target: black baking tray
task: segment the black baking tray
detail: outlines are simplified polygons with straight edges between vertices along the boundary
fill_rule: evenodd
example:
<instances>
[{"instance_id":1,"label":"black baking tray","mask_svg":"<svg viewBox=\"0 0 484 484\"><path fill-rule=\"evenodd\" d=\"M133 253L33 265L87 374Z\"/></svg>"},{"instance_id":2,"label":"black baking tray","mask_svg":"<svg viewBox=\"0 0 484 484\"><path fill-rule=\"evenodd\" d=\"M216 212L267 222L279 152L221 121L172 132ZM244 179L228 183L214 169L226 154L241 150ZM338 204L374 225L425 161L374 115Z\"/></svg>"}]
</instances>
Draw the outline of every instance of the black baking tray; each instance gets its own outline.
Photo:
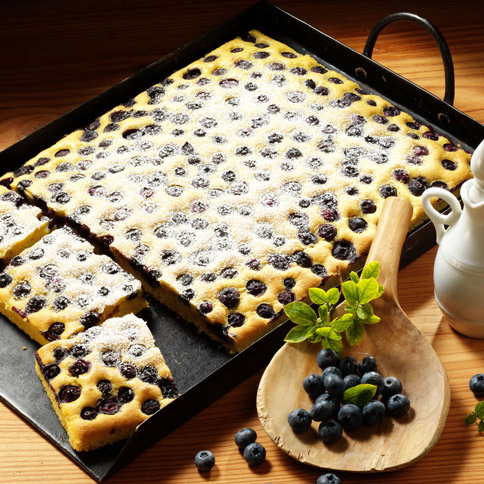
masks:
<instances>
[{"instance_id":1,"label":"black baking tray","mask_svg":"<svg viewBox=\"0 0 484 484\"><path fill-rule=\"evenodd\" d=\"M182 395L175 401L142 424L130 440L87 453L76 453L69 445L64 431L52 409L34 370L34 354L39 346L0 315L3 348L0 354L0 398L66 454L98 482L113 474L149 446L167 434L268 363L272 356L282 343L290 323L286 322L237 355L229 355L220 347L207 338L196 333L194 327L179 320L177 316L159 303L153 302L151 308L142 313L171 369ZM257 29L303 53L308 53L325 65L358 82L363 89L380 95L455 142L472 151L484 137L484 126L433 95L370 59L267 2L261 1L240 14L208 32L201 37L168 55L6 149L0 153L0 173L13 170L72 131L87 124L113 107L124 102L227 41L252 29ZM432 223L426 222L407 237L401 259L402 267L417 258L435 244L435 234ZM363 71L366 77L364 82L357 79Z\"/></svg>"}]
</instances>

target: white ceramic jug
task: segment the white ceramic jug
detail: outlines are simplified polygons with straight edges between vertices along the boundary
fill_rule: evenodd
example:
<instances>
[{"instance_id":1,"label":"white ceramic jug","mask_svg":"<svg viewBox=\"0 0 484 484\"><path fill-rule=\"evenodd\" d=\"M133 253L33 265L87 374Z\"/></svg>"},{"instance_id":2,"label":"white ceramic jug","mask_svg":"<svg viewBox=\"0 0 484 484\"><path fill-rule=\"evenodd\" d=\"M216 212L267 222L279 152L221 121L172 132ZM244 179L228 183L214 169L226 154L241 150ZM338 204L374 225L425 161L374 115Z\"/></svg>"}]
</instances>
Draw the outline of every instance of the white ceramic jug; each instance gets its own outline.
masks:
<instances>
[{"instance_id":1,"label":"white ceramic jug","mask_svg":"<svg viewBox=\"0 0 484 484\"><path fill-rule=\"evenodd\" d=\"M448 191L440 188L429 188L422 194L422 202L424 210L435 225L439 247L434 266L434 281L436 301L452 327L461 334L476 338L484 338L484 140L476 149L471 160L471 168L474 178L465 182L461 188L461 196L464 206L463 211L457 198ZM451 206L451 212L447 215L440 214L432 205L430 199L434 197L441 198Z\"/></svg>"}]
</instances>

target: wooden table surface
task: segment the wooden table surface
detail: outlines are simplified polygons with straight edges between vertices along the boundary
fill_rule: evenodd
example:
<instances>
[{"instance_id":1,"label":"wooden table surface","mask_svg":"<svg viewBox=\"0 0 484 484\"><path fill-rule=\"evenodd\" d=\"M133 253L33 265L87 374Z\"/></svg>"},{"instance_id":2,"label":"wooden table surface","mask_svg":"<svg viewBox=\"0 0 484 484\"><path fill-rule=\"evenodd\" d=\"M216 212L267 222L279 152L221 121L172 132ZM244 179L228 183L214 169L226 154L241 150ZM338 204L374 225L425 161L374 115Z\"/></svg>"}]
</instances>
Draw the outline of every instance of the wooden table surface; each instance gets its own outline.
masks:
<instances>
[{"instance_id":1,"label":"wooden table surface","mask_svg":"<svg viewBox=\"0 0 484 484\"><path fill-rule=\"evenodd\" d=\"M158 0L52 1L3 0L0 4L0 151L98 93L234 15L253 3L245 0L219 1ZM262 370L145 452L107 482L114 483L313 483L323 471L305 466L291 459L270 442L258 421L255 406L255 396ZM466 427L462 418L473 409L476 400L468 388L468 380L473 374L484 371L484 341L472 340L454 333L443 319L433 297L432 271L435 248L400 272L399 297L403 308L437 351L449 375L452 397L448 419L441 438L430 453L411 467L388 474L357 475L341 474L344 483L455 483L464 484L484 482L484 436L478 435L476 426ZM370 0L363 2L277 0L278 6L361 52L370 29L382 16L398 11L410 11L427 17L444 33L453 55L456 77L455 107L484 124L484 4L479 1L408 1L403 4ZM0 404L0 483L70 484L95 482L5 405ZM407 22L401 22L386 29L377 43L373 58L441 97L444 90L443 69L438 50L428 33ZM267 451L267 461L259 468L249 468L233 443L234 432L246 426L254 427ZM199 474L193 463L194 454L201 449L211 449L216 457L216 467L208 474Z\"/></svg>"}]
</instances>

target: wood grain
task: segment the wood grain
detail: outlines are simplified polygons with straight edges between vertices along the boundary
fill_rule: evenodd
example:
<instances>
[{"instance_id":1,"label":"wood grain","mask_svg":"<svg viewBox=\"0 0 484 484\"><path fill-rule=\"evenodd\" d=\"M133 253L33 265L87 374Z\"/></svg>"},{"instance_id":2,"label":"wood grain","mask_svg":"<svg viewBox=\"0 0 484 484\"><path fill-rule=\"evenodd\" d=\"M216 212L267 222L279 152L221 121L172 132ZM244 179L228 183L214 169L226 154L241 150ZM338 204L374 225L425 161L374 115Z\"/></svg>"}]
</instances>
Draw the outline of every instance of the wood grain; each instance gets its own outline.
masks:
<instances>
[{"instance_id":1,"label":"wood grain","mask_svg":"<svg viewBox=\"0 0 484 484\"><path fill-rule=\"evenodd\" d=\"M162 1L93 0L77 1L4 0L0 5L0 150L6 147L151 62L163 56L252 4L251 0ZM314 483L321 471L296 462L271 443L258 421L255 404L257 386L262 372L251 378L147 451L108 482L113 483L163 483L186 484L210 482L228 483ZM403 309L432 345L442 360L449 376L452 395L450 410L442 436L429 454L409 468L383 475L341 474L344 483L402 483L439 484L443 482L462 484L482 482L484 467L481 456L483 443L475 428L463 425L463 417L477 403L466 385L473 374L484 371L484 342L459 336L448 327L434 301L432 275L435 248L399 273L398 296ZM484 4L479 0L462 3L445 0L407 1L402 5L387 1L368 0L364 2L328 0L273 0L278 6L361 52L370 29L381 17L401 9L428 17L444 33L453 55L456 74L456 108L484 123ZM0 404L0 482L7 484L86 484L94 482L9 409ZM443 69L438 50L430 36L412 24L402 22L386 28L377 42L373 58L441 97L444 91ZM233 433L245 426L253 426L259 434L258 440L267 447L267 462L259 468L249 469L233 443ZM209 475L199 475L193 464L194 453L204 448L210 448L216 455L216 466Z\"/></svg>"}]
</instances>

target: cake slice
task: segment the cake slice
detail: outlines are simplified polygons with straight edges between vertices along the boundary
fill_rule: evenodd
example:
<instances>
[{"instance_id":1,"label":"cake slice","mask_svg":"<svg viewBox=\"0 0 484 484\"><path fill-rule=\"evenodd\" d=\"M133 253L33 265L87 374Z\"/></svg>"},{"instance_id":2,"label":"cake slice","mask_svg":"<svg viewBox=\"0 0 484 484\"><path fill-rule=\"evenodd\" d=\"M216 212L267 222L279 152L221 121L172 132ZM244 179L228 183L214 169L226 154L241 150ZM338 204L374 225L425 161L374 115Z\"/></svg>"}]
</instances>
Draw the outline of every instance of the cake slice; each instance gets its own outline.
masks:
<instances>
[{"instance_id":1,"label":"cake slice","mask_svg":"<svg viewBox=\"0 0 484 484\"><path fill-rule=\"evenodd\" d=\"M170 371L145 322L130 313L122 317L110 319L67 340L54 341L42 347L36 354L36 367L37 373L67 434L72 448L77 451L89 451L128 438L143 421L177 397L178 392Z\"/></svg>"},{"instance_id":2,"label":"cake slice","mask_svg":"<svg viewBox=\"0 0 484 484\"><path fill-rule=\"evenodd\" d=\"M93 245L78 236L71 228L63 227L45 236L30 248L25 250L13 258L10 263L0 275L0 311L33 339L41 344L61 338L68 338L74 333L98 324L108 318L129 313L135 313L148 306L143 296L141 283L106 256L95 254Z\"/></svg>"},{"instance_id":3,"label":"cake slice","mask_svg":"<svg viewBox=\"0 0 484 484\"><path fill-rule=\"evenodd\" d=\"M46 217L42 217L42 212L38 208L27 205L22 197L16 193L0 185L0 271L4 268L12 258L26 248L32 245L49 232L49 219Z\"/></svg>"}]
</instances>

